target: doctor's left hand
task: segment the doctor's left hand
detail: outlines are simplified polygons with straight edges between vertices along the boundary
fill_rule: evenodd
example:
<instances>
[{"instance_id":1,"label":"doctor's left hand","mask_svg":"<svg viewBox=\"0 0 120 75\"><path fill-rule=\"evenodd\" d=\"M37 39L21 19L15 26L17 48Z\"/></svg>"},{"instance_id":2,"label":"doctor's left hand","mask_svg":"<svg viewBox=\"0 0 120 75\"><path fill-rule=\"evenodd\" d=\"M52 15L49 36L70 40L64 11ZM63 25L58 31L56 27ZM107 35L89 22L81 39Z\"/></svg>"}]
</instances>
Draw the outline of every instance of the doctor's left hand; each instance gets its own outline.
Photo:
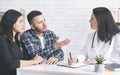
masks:
<instances>
[{"instance_id":1,"label":"doctor's left hand","mask_svg":"<svg viewBox=\"0 0 120 75\"><path fill-rule=\"evenodd\" d=\"M96 64L98 62L94 59L89 59L84 62L86 64Z\"/></svg>"}]
</instances>

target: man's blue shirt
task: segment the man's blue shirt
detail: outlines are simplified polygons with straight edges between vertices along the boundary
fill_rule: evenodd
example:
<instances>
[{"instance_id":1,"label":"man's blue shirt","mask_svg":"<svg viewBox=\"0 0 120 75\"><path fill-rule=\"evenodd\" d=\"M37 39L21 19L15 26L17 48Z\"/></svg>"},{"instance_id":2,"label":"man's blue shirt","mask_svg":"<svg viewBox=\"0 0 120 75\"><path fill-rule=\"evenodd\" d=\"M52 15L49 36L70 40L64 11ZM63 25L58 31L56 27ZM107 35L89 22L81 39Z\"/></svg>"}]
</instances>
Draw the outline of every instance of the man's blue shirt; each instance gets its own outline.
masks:
<instances>
[{"instance_id":1,"label":"man's blue shirt","mask_svg":"<svg viewBox=\"0 0 120 75\"><path fill-rule=\"evenodd\" d=\"M44 43L44 47L42 50L42 46L40 40L40 39L37 35L35 31L31 29L30 29L26 31L21 35L21 39L30 56L32 57L36 55L37 53L40 57L41 55L44 59L48 59L53 56L57 58L58 58L59 62L60 61L64 59L64 54L61 48L55 49L53 45L55 42L57 38L53 31L47 30L47 31L43 33Z\"/></svg>"}]
</instances>

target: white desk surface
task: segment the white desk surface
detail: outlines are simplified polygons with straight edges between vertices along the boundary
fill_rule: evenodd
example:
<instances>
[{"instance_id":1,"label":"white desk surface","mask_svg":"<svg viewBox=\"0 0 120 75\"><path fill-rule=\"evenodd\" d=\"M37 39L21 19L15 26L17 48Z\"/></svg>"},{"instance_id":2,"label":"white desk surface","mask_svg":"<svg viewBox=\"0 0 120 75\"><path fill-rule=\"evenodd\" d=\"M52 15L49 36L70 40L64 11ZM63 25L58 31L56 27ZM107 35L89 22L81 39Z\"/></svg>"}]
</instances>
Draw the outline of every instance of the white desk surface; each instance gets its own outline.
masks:
<instances>
[{"instance_id":1,"label":"white desk surface","mask_svg":"<svg viewBox=\"0 0 120 75\"><path fill-rule=\"evenodd\" d=\"M18 68L17 71L17 75L120 75L120 72L108 72L98 73L94 72L94 65L91 65L78 68L73 68L65 67L54 65L48 65L42 64L40 65L35 65L27 67L22 68Z\"/></svg>"}]
</instances>

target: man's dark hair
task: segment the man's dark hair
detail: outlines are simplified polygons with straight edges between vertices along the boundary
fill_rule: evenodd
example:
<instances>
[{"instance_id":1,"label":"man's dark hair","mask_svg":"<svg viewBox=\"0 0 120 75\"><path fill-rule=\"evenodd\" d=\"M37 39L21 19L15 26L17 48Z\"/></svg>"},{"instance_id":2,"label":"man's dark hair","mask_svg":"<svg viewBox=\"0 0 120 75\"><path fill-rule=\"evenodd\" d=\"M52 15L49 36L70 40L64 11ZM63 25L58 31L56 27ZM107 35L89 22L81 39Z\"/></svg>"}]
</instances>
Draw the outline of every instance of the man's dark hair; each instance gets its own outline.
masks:
<instances>
[{"instance_id":1,"label":"man's dark hair","mask_svg":"<svg viewBox=\"0 0 120 75\"><path fill-rule=\"evenodd\" d=\"M119 29L115 23L115 22L111 13L112 12L108 11L110 10L104 7L98 7L93 9L93 13L95 16L97 20L98 24L98 29L97 34L98 32L98 37L101 41L105 41L105 42L113 40L112 39L113 35L114 35L119 32Z\"/></svg>"},{"instance_id":2,"label":"man's dark hair","mask_svg":"<svg viewBox=\"0 0 120 75\"><path fill-rule=\"evenodd\" d=\"M42 12L35 10L33 11L31 11L27 16L28 21L31 26L32 22L33 18L39 15L42 15Z\"/></svg>"}]
</instances>

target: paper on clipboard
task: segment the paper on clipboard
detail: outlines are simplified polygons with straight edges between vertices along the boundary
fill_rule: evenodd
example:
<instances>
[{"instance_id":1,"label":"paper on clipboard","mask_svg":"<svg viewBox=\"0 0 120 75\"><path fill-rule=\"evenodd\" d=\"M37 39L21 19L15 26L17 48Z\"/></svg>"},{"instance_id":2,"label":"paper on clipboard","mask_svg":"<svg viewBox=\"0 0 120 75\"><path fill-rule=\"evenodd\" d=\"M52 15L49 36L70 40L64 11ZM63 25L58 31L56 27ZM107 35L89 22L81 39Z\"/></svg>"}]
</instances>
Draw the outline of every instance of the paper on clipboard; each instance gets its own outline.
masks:
<instances>
[{"instance_id":1,"label":"paper on clipboard","mask_svg":"<svg viewBox=\"0 0 120 75\"><path fill-rule=\"evenodd\" d=\"M78 63L71 65L67 64L69 63L63 62L62 61L58 63L57 66L60 66L73 68L77 68L85 66L87 66L87 64L82 63Z\"/></svg>"}]
</instances>

